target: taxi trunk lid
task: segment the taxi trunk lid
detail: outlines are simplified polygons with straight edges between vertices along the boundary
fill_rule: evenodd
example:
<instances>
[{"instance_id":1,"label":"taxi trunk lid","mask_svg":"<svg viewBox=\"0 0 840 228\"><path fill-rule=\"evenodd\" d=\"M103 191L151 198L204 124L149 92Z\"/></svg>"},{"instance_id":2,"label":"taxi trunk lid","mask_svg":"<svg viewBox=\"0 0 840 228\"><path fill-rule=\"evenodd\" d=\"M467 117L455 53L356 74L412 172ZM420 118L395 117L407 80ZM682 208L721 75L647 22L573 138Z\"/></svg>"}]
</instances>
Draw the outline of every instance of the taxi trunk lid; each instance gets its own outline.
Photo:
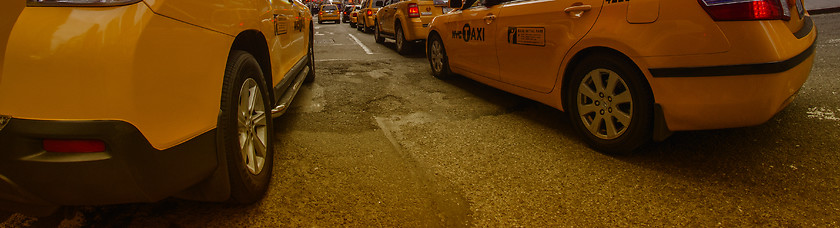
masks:
<instances>
[{"instance_id":1,"label":"taxi trunk lid","mask_svg":"<svg viewBox=\"0 0 840 228\"><path fill-rule=\"evenodd\" d=\"M427 24L431 22L434 17L444 14L445 7L447 2L438 0L437 1L433 0L417 0L417 6L419 10L421 19L423 24ZM443 2L443 4L439 3Z\"/></svg>"}]
</instances>

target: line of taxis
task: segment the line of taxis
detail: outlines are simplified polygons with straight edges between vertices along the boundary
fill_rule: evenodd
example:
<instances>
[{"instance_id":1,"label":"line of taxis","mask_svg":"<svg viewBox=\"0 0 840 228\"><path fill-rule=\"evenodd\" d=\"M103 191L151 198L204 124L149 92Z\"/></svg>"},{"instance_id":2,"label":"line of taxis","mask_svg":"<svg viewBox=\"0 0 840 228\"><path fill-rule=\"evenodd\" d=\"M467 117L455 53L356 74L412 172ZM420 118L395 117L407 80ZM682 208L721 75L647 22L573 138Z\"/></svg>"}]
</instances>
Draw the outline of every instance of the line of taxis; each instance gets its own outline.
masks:
<instances>
[{"instance_id":1,"label":"line of taxis","mask_svg":"<svg viewBox=\"0 0 840 228\"><path fill-rule=\"evenodd\" d=\"M565 112L576 130L591 147L604 153L617 154L630 153L649 141L663 141L675 131L729 128L760 125L790 104L806 80L813 64L817 31L801 0L533 0L450 0L446 3L427 0L369 0L364 2L355 24L363 32L373 32L376 43L383 43L386 38L395 40L397 53L406 54L412 45L423 44L433 76L443 79L458 75L549 105Z\"/></svg>"},{"instance_id":2,"label":"line of taxis","mask_svg":"<svg viewBox=\"0 0 840 228\"><path fill-rule=\"evenodd\" d=\"M273 162L273 118L284 113L303 82L314 80L313 21L308 8L298 0L261 1L257 0L12 0L0 2L0 209L46 215L65 205L90 205L156 201L171 196L200 200L251 203L262 199L269 184ZM394 39L401 54L422 43L434 77L445 79L459 75L563 110L582 137L593 149L610 154L630 153L648 141L664 140L674 131L741 127L762 124L790 104L810 73L814 59L817 30L800 0L451 0L444 3L431 0L366 0L349 21L360 30L373 32L376 42ZM319 16L319 21L341 21L341 17ZM340 11L333 4L320 11Z\"/></svg>"}]
</instances>

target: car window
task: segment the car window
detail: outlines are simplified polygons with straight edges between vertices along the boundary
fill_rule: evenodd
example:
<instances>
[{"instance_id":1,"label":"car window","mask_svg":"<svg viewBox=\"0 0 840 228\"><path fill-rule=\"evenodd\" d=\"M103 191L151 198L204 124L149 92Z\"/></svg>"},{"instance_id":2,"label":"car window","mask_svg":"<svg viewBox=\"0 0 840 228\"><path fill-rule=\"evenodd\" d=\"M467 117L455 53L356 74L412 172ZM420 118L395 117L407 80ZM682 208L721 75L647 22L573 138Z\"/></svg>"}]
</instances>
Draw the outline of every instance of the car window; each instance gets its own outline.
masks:
<instances>
[{"instance_id":1,"label":"car window","mask_svg":"<svg viewBox=\"0 0 840 228\"><path fill-rule=\"evenodd\" d=\"M322 10L327 11L335 11L337 8L333 5L326 5L328 6L324 6Z\"/></svg>"},{"instance_id":2,"label":"car window","mask_svg":"<svg viewBox=\"0 0 840 228\"><path fill-rule=\"evenodd\" d=\"M374 0L373 5L372 3L371 8L380 8L380 7L385 5L384 2L386 1L382 0ZM377 2L382 5L377 6Z\"/></svg>"}]
</instances>

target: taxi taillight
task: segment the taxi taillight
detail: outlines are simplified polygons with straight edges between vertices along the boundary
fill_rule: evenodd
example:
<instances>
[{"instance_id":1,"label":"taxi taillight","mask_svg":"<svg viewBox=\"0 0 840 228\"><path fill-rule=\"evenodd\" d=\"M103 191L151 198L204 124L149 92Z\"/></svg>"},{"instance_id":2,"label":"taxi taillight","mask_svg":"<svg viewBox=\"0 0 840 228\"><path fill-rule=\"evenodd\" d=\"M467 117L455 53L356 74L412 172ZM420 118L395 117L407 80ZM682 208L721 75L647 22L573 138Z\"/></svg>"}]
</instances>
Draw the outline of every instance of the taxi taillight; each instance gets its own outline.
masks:
<instances>
[{"instance_id":1,"label":"taxi taillight","mask_svg":"<svg viewBox=\"0 0 840 228\"><path fill-rule=\"evenodd\" d=\"M368 10L367 12L366 10L366 15L368 16L372 16L373 15L372 11Z\"/></svg>"},{"instance_id":2,"label":"taxi taillight","mask_svg":"<svg viewBox=\"0 0 840 228\"><path fill-rule=\"evenodd\" d=\"M76 140L54 139L43 139L42 144L44 150L49 152L68 153L81 153L104 152L105 150L105 143L100 140Z\"/></svg>"},{"instance_id":3,"label":"taxi taillight","mask_svg":"<svg viewBox=\"0 0 840 228\"><path fill-rule=\"evenodd\" d=\"M409 18L415 18L420 17L419 7L418 6L416 3L409 3L408 6L408 12Z\"/></svg>"},{"instance_id":4,"label":"taxi taillight","mask_svg":"<svg viewBox=\"0 0 840 228\"><path fill-rule=\"evenodd\" d=\"M353 17L357 17L357 13L355 12L353 12L352 15Z\"/></svg>"},{"instance_id":5,"label":"taxi taillight","mask_svg":"<svg viewBox=\"0 0 840 228\"><path fill-rule=\"evenodd\" d=\"M790 20L790 10L786 0L697 0L704 9L714 20L719 21L759 20ZM785 1L784 5L781 1Z\"/></svg>"}]
</instances>

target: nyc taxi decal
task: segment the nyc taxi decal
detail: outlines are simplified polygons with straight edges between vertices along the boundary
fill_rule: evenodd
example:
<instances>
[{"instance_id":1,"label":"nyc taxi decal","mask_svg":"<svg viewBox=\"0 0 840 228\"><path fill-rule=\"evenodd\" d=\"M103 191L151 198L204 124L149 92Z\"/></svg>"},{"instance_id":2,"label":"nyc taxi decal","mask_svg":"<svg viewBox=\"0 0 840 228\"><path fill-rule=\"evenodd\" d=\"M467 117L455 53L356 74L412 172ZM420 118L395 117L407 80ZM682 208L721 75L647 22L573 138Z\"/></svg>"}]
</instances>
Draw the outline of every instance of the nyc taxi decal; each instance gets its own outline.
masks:
<instances>
[{"instance_id":1,"label":"nyc taxi decal","mask_svg":"<svg viewBox=\"0 0 840 228\"><path fill-rule=\"evenodd\" d=\"M484 41L484 28L471 28L470 24L465 24L462 29L463 30L457 31L452 31L452 38L455 39L462 39L466 42L475 41Z\"/></svg>"},{"instance_id":2,"label":"nyc taxi decal","mask_svg":"<svg viewBox=\"0 0 840 228\"><path fill-rule=\"evenodd\" d=\"M514 44L536 46L545 46L545 27L508 27L508 43Z\"/></svg>"}]
</instances>

